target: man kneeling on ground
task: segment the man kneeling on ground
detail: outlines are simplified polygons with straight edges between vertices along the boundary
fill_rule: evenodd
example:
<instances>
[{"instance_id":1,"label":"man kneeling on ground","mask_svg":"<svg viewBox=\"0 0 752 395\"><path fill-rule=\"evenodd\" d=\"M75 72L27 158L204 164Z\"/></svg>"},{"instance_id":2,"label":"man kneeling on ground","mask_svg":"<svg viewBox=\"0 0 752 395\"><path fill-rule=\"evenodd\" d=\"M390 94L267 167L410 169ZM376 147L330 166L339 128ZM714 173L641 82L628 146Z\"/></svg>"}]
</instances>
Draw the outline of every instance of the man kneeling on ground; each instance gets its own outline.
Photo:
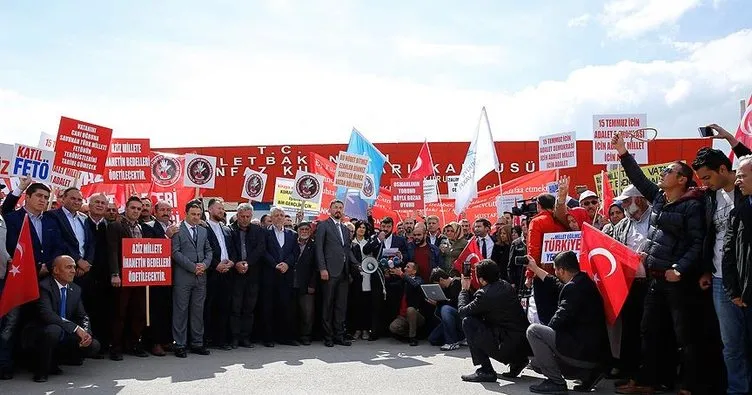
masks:
<instances>
[{"instance_id":1,"label":"man kneeling on ground","mask_svg":"<svg viewBox=\"0 0 752 395\"><path fill-rule=\"evenodd\" d=\"M559 298L557 310L548 325L533 324L527 330L527 338L535 356L531 361L531 368L548 378L540 384L530 386L530 392L548 394L566 392L567 386L564 377L582 379L582 384L575 386L575 391L590 392L604 376L604 368L610 357L610 347L606 329L605 315L602 298L595 284L587 274L580 271L578 259L574 252L569 251L558 254L554 259L554 276L549 274L537 265L534 259L528 255L528 267L543 282L544 286L558 289Z\"/></svg>"},{"instance_id":2,"label":"man kneeling on ground","mask_svg":"<svg viewBox=\"0 0 752 395\"><path fill-rule=\"evenodd\" d=\"M489 358L493 358L502 363L510 365L510 371L501 375L507 378L517 377L527 364L530 350L525 334L529 324L522 307L516 296L516 290L507 282L499 279L501 271L494 261L486 259L476 264L476 275L481 287L474 295L470 294L471 279L467 277L462 276L458 307L459 315L462 319L462 326L471 354L474 365L481 365L474 374L462 375L462 380L472 382L494 382L498 379Z\"/></svg>"}]
</instances>

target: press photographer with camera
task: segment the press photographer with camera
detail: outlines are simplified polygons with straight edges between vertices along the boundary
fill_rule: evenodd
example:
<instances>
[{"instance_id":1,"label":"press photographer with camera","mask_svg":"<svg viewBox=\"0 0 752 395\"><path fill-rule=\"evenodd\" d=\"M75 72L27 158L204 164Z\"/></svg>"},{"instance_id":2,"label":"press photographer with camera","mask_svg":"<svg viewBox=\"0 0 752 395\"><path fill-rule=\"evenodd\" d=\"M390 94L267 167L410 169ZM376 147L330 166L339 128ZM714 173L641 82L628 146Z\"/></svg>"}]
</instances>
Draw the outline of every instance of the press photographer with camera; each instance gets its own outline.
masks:
<instances>
[{"instance_id":1,"label":"press photographer with camera","mask_svg":"<svg viewBox=\"0 0 752 395\"><path fill-rule=\"evenodd\" d=\"M516 296L516 290L507 282L500 279L499 267L493 260L485 259L475 265L476 275L481 288L472 295L470 291L471 283L470 277L463 273L458 304L458 311L474 365L480 366L475 373L461 376L463 381L474 382L496 382L497 376L490 361L490 357L502 363L510 365L510 371L501 375L506 378L516 378L527 364L530 350L525 334L529 324L522 308Z\"/></svg>"}]
</instances>

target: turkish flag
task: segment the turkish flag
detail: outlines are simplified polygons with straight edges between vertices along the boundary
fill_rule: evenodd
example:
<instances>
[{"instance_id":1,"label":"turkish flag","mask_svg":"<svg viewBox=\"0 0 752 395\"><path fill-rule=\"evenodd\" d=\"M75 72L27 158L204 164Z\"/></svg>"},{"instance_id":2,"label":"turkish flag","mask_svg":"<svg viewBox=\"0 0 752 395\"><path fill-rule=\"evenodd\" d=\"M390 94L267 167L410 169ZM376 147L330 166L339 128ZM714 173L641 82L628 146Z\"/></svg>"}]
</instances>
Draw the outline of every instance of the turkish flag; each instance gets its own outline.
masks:
<instances>
[{"instance_id":1,"label":"turkish flag","mask_svg":"<svg viewBox=\"0 0 752 395\"><path fill-rule=\"evenodd\" d=\"M454 262L453 267L461 273L463 273L463 265L467 260L471 265L471 287L475 289L479 289L480 285L477 279L475 271L475 265L482 260L482 253L478 244L477 238L474 236L469 240L467 245L455 261Z\"/></svg>"},{"instance_id":2,"label":"turkish flag","mask_svg":"<svg viewBox=\"0 0 752 395\"><path fill-rule=\"evenodd\" d=\"M579 260L581 270L588 273L595 282L602 296L607 320L610 325L614 323L622 308L626 299L640 260L638 254L627 247L588 224L584 223L581 235L582 239Z\"/></svg>"},{"instance_id":3,"label":"turkish flag","mask_svg":"<svg viewBox=\"0 0 752 395\"><path fill-rule=\"evenodd\" d=\"M752 95L747 103L746 109L742 117L736 133L735 138L740 142L747 147L752 147L752 97ZM728 157L733 161L734 157L734 153L732 149Z\"/></svg>"},{"instance_id":4,"label":"turkish flag","mask_svg":"<svg viewBox=\"0 0 752 395\"><path fill-rule=\"evenodd\" d=\"M609 218L609 214L608 212L610 207L614 201L614 195L611 186L609 177L607 171L601 171L601 191L603 199L602 208L602 214L605 218Z\"/></svg>"},{"instance_id":5,"label":"turkish flag","mask_svg":"<svg viewBox=\"0 0 752 395\"><path fill-rule=\"evenodd\" d=\"M434 175L433 169L433 165L431 156L427 141L423 145L414 164L413 165L409 174L406 178L411 179L423 179L430 176Z\"/></svg>"},{"instance_id":6,"label":"turkish flag","mask_svg":"<svg viewBox=\"0 0 752 395\"><path fill-rule=\"evenodd\" d=\"M4 289L0 298L0 318L11 310L16 307L39 298L39 292L35 259L30 230L28 214L24 219L15 252L8 271Z\"/></svg>"}]
</instances>

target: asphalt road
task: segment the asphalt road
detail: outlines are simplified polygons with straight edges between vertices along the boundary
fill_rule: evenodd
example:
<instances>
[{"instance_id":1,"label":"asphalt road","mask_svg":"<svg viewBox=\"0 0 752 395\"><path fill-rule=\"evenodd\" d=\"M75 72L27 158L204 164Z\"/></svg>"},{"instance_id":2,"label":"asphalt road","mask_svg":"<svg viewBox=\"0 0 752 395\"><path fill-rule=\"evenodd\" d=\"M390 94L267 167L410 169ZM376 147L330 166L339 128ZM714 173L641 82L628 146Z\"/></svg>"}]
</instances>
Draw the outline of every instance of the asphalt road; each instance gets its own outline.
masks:
<instances>
[{"instance_id":1,"label":"asphalt road","mask_svg":"<svg viewBox=\"0 0 752 395\"><path fill-rule=\"evenodd\" d=\"M0 381L0 394L58 394L65 393L88 394L249 394L295 394L310 393L363 394L378 393L401 394L448 394L492 392L503 394L529 394L528 387L540 381L540 376L531 371L525 370L521 377L512 381L501 379L496 383L487 384L463 383L459 375L474 371L467 347L447 353L424 343L415 348L388 338L374 342L357 341L352 347L325 348L320 342L308 347L278 346L274 348L260 347L227 351L212 350L211 356L189 355L187 359L179 359L173 356L140 358L125 355L125 361L87 360L83 366L62 366L64 375L50 377L50 381L42 384L32 382L30 373L18 373L13 381ZM604 381L599 386L599 394L613 393L613 383ZM506 371L506 366L494 362L498 373Z\"/></svg>"}]
</instances>

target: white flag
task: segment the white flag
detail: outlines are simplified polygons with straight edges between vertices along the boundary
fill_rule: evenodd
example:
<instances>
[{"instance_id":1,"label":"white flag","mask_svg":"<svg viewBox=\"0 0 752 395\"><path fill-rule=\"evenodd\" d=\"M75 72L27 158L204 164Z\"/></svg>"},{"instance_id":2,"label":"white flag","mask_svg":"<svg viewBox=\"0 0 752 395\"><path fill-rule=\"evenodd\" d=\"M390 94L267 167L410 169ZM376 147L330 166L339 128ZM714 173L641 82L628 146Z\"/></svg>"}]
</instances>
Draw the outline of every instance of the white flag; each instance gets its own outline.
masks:
<instances>
[{"instance_id":1,"label":"white flag","mask_svg":"<svg viewBox=\"0 0 752 395\"><path fill-rule=\"evenodd\" d=\"M491 171L499 171L499 164L491 131L485 108L483 106L475 136L469 148L465 158L459 180L457 184L457 190L455 199L455 214L459 214L465 210L470 203L477 195L477 185L478 181Z\"/></svg>"}]
</instances>

